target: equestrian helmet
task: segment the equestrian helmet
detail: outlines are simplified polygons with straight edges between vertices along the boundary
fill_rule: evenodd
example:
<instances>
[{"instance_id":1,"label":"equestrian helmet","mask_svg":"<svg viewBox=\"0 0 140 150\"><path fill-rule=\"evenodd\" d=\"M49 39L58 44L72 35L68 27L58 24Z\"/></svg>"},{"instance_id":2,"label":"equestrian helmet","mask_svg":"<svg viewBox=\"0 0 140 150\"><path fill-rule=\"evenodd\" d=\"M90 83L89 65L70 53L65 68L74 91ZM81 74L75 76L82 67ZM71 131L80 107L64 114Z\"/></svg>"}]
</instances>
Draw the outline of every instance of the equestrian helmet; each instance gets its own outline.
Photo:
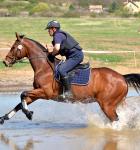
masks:
<instances>
[{"instance_id":1,"label":"equestrian helmet","mask_svg":"<svg viewBox=\"0 0 140 150\"><path fill-rule=\"evenodd\" d=\"M54 27L60 29L60 23L58 21L54 20L53 20L49 22L48 21L47 27L44 29L48 29Z\"/></svg>"}]
</instances>

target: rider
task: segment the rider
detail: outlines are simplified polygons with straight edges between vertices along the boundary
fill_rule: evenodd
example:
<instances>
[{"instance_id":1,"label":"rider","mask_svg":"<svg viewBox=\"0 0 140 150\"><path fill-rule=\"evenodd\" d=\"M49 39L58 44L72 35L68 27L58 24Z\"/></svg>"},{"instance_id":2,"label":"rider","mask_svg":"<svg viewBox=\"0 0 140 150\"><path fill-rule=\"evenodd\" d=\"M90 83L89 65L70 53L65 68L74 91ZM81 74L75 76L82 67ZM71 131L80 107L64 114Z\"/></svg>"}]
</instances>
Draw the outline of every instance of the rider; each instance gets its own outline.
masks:
<instances>
[{"instance_id":1,"label":"rider","mask_svg":"<svg viewBox=\"0 0 140 150\"><path fill-rule=\"evenodd\" d=\"M58 70L59 73L61 78L61 81L64 87L65 96L67 96L69 95L70 87L69 83L68 72L72 70L72 69L83 61L84 55L82 49L79 45L79 44L71 35L64 31L60 30L60 24L58 21L54 20L48 22L47 27L44 29L48 29L48 31L49 35L53 37L53 40L51 45L46 45L47 48L50 56L52 56L52 57L60 54L61 56L65 56L66 58L66 60L62 63L59 65Z\"/></svg>"}]
</instances>

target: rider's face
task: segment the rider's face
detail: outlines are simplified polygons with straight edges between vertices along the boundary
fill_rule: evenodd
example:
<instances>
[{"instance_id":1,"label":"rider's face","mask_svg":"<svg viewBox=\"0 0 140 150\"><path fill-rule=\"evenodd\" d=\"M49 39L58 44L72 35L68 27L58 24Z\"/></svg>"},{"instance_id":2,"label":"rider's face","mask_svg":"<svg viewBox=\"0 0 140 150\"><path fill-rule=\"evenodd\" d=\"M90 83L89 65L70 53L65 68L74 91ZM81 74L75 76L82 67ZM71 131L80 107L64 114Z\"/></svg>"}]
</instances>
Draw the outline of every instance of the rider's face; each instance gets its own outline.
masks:
<instances>
[{"instance_id":1,"label":"rider's face","mask_svg":"<svg viewBox=\"0 0 140 150\"><path fill-rule=\"evenodd\" d=\"M52 36L53 36L53 35L56 30L55 28L49 28L48 31L49 35Z\"/></svg>"}]
</instances>

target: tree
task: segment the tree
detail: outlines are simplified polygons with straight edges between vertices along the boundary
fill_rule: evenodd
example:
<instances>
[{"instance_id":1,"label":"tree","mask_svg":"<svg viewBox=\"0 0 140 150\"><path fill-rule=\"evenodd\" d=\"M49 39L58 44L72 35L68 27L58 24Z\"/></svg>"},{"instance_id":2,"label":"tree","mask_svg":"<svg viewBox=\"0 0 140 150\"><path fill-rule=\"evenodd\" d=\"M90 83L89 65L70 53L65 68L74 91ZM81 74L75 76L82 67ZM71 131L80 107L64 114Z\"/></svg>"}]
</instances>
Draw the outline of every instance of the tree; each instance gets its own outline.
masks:
<instances>
[{"instance_id":1,"label":"tree","mask_svg":"<svg viewBox=\"0 0 140 150\"><path fill-rule=\"evenodd\" d=\"M109 12L113 13L114 12L119 9L119 4L115 1L113 1L109 7Z\"/></svg>"}]
</instances>

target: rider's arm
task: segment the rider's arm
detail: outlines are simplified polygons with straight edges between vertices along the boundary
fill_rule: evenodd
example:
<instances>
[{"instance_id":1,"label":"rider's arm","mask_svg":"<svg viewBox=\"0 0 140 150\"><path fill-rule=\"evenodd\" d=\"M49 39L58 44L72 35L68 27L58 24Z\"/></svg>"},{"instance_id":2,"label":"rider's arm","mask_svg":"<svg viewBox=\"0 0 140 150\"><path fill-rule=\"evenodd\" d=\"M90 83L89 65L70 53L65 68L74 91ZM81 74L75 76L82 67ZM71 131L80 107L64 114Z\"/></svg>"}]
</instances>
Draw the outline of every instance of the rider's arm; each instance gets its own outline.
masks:
<instances>
[{"instance_id":1,"label":"rider's arm","mask_svg":"<svg viewBox=\"0 0 140 150\"><path fill-rule=\"evenodd\" d=\"M58 54L60 49L60 44L59 43L57 44L53 45L55 46L51 45L46 45L47 48L49 53L50 54L54 56Z\"/></svg>"},{"instance_id":2,"label":"rider's arm","mask_svg":"<svg viewBox=\"0 0 140 150\"><path fill-rule=\"evenodd\" d=\"M60 46L60 44L55 44L53 48L53 51L50 53L54 56L56 55L59 54Z\"/></svg>"},{"instance_id":3,"label":"rider's arm","mask_svg":"<svg viewBox=\"0 0 140 150\"><path fill-rule=\"evenodd\" d=\"M46 47L49 53L52 54L53 52L54 55L57 54L60 48L60 44L55 44L55 46L54 46L51 44L46 44Z\"/></svg>"},{"instance_id":4,"label":"rider's arm","mask_svg":"<svg viewBox=\"0 0 140 150\"><path fill-rule=\"evenodd\" d=\"M61 33L57 33L53 38L54 44L55 42L54 46L50 47L48 47L48 51L51 55L55 56L59 54L60 47L63 40L66 39L65 35Z\"/></svg>"}]
</instances>

